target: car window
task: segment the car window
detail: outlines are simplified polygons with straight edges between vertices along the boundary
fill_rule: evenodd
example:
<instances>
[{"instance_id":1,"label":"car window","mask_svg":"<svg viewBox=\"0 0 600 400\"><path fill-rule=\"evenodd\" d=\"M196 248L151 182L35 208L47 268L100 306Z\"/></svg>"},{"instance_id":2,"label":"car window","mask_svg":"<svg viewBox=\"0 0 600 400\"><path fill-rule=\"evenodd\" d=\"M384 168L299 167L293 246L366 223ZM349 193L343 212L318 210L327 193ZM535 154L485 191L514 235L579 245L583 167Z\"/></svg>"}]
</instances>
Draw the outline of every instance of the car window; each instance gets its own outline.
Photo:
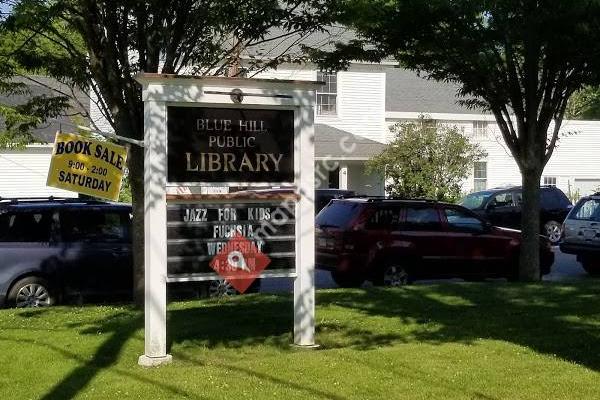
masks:
<instances>
[{"instance_id":1,"label":"car window","mask_svg":"<svg viewBox=\"0 0 600 400\"><path fill-rule=\"evenodd\" d=\"M322 226L345 228L357 215L361 209L361 204L356 202L333 200L330 204L323 209L316 217L316 224Z\"/></svg>"},{"instance_id":2,"label":"car window","mask_svg":"<svg viewBox=\"0 0 600 400\"><path fill-rule=\"evenodd\" d=\"M116 211L92 210L71 210L61 213L61 228L64 241L76 241L125 242L129 240L128 217L127 213L120 213Z\"/></svg>"},{"instance_id":3,"label":"car window","mask_svg":"<svg viewBox=\"0 0 600 400\"><path fill-rule=\"evenodd\" d=\"M473 193L468 195L461 200L459 204L467 208L472 209L477 209L483 206L483 205L491 195L493 192L479 192Z\"/></svg>"},{"instance_id":4,"label":"car window","mask_svg":"<svg viewBox=\"0 0 600 400\"><path fill-rule=\"evenodd\" d=\"M578 203L570 214L569 219L581 220L596 221L600 221L600 200L594 199L588 199L582 201Z\"/></svg>"},{"instance_id":5,"label":"car window","mask_svg":"<svg viewBox=\"0 0 600 400\"><path fill-rule=\"evenodd\" d=\"M517 191L513 192L513 200L514 204L518 206L522 205L522 192L520 191Z\"/></svg>"},{"instance_id":6,"label":"car window","mask_svg":"<svg viewBox=\"0 0 600 400\"><path fill-rule=\"evenodd\" d=\"M485 228L484 224L477 218L463 211L455 209L445 209L444 212L446 216L448 227L452 230L474 232L483 232Z\"/></svg>"},{"instance_id":7,"label":"car window","mask_svg":"<svg viewBox=\"0 0 600 400\"><path fill-rule=\"evenodd\" d=\"M441 229L441 223L438 212L435 208L414 208L406 208L405 228L408 230L437 230Z\"/></svg>"},{"instance_id":8,"label":"car window","mask_svg":"<svg viewBox=\"0 0 600 400\"><path fill-rule=\"evenodd\" d=\"M557 188L553 189L554 194L555 198L556 198L560 208L565 208L573 204L571 202L568 198L564 193L563 191Z\"/></svg>"},{"instance_id":9,"label":"car window","mask_svg":"<svg viewBox=\"0 0 600 400\"><path fill-rule=\"evenodd\" d=\"M45 242L50 241L51 235L51 227L53 224L52 213L48 211L32 211L30 212L11 212L0 214L0 242Z\"/></svg>"},{"instance_id":10,"label":"car window","mask_svg":"<svg viewBox=\"0 0 600 400\"><path fill-rule=\"evenodd\" d=\"M511 192L506 192L496 195L489 204L496 206L494 207L502 207L513 206L513 193Z\"/></svg>"},{"instance_id":11,"label":"car window","mask_svg":"<svg viewBox=\"0 0 600 400\"><path fill-rule=\"evenodd\" d=\"M550 189L541 189L541 207L544 209L557 209L562 208L562 203L561 199L555 191Z\"/></svg>"},{"instance_id":12,"label":"car window","mask_svg":"<svg viewBox=\"0 0 600 400\"><path fill-rule=\"evenodd\" d=\"M367 229L398 229L400 221L400 216L401 208L397 207L390 206L378 207L369 218L367 225Z\"/></svg>"}]
</instances>

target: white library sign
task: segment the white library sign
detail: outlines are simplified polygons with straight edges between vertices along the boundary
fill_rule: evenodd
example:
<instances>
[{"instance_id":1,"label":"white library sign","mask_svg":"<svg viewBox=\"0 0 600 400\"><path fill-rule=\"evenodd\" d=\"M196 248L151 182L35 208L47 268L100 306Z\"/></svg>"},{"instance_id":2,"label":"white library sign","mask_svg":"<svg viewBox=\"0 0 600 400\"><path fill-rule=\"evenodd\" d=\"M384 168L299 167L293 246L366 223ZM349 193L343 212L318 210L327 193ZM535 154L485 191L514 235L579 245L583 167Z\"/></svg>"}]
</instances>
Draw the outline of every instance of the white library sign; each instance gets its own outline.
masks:
<instances>
[{"instance_id":1,"label":"white library sign","mask_svg":"<svg viewBox=\"0 0 600 400\"><path fill-rule=\"evenodd\" d=\"M143 87L144 114L145 184L145 350L139 361L141 366L152 366L170 362L172 358L167 352L166 286L168 282L202 281L220 278L233 279L241 292L256 278L294 277L294 345L309 347L315 346L314 243L314 114L315 91L321 82L187 76L143 73L136 78ZM275 186L281 189L266 190Z\"/></svg>"}]
</instances>

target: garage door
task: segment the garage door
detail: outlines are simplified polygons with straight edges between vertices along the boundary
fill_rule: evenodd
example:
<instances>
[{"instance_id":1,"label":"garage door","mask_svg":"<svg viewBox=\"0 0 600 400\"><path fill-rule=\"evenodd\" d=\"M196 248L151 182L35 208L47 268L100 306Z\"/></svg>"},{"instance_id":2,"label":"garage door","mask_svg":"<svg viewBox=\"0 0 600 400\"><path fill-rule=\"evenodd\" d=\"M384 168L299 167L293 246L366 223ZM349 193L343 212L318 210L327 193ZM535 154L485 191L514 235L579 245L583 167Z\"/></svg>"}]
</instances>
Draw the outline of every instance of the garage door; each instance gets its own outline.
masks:
<instances>
[{"instance_id":1,"label":"garage door","mask_svg":"<svg viewBox=\"0 0 600 400\"><path fill-rule=\"evenodd\" d=\"M591 194L600 191L600 179L575 179L574 182L575 190L579 190L579 192L582 196Z\"/></svg>"}]
</instances>

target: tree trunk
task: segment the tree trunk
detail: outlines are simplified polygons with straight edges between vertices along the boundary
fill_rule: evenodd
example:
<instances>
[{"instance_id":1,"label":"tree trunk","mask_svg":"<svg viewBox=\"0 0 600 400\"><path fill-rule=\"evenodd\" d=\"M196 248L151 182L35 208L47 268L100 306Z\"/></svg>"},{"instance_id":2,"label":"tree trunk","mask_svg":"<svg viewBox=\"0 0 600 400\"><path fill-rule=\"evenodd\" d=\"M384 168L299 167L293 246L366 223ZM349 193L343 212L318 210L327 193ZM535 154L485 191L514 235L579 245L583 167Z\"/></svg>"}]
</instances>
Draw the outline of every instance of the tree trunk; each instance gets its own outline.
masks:
<instances>
[{"instance_id":1,"label":"tree trunk","mask_svg":"<svg viewBox=\"0 0 600 400\"><path fill-rule=\"evenodd\" d=\"M144 226L144 148L137 146L132 146L130 151L129 164L129 173L132 196L133 214L132 232L133 268L133 295L135 306L142 308L144 304L145 283L144 274L145 270L144 251L144 243L145 239Z\"/></svg>"},{"instance_id":2,"label":"tree trunk","mask_svg":"<svg viewBox=\"0 0 600 400\"><path fill-rule=\"evenodd\" d=\"M134 303L138 308L143 308L144 304L145 284L145 259L144 244L145 240L144 225L144 148L137 145L131 145L129 148L128 160L129 180L131 186L133 215L132 228L133 280L133 297ZM143 125L135 122L141 118L136 118L135 113L117 113L114 117L115 121L115 133L120 136L126 137L143 138ZM137 110L142 110L141 103ZM132 110L137 109L131 104Z\"/></svg>"},{"instance_id":3,"label":"tree trunk","mask_svg":"<svg viewBox=\"0 0 600 400\"><path fill-rule=\"evenodd\" d=\"M528 282L540 280L540 263L539 244L540 222L540 181L543 167L530 169L522 169L522 195L521 214L522 240L519 263L519 280Z\"/></svg>"}]
</instances>

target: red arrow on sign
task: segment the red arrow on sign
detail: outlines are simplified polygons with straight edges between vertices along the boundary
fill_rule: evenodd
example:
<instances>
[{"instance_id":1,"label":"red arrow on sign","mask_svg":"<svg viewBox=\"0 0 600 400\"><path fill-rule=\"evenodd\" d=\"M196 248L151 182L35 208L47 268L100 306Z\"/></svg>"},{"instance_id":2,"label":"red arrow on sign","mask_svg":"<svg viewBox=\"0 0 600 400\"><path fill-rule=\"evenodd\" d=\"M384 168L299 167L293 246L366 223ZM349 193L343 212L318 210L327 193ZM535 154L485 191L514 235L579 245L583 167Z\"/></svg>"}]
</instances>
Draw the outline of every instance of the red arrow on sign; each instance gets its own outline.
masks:
<instances>
[{"instance_id":1,"label":"red arrow on sign","mask_svg":"<svg viewBox=\"0 0 600 400\"><path fill-rule=\"evenodd\" d=\"M236 233L223 248L210 262L210 267L233 286L239 293L244 293L252 283L271 262L270 258L260 251L253 242L241 235Z\"/></svg>"}]
</instances>

